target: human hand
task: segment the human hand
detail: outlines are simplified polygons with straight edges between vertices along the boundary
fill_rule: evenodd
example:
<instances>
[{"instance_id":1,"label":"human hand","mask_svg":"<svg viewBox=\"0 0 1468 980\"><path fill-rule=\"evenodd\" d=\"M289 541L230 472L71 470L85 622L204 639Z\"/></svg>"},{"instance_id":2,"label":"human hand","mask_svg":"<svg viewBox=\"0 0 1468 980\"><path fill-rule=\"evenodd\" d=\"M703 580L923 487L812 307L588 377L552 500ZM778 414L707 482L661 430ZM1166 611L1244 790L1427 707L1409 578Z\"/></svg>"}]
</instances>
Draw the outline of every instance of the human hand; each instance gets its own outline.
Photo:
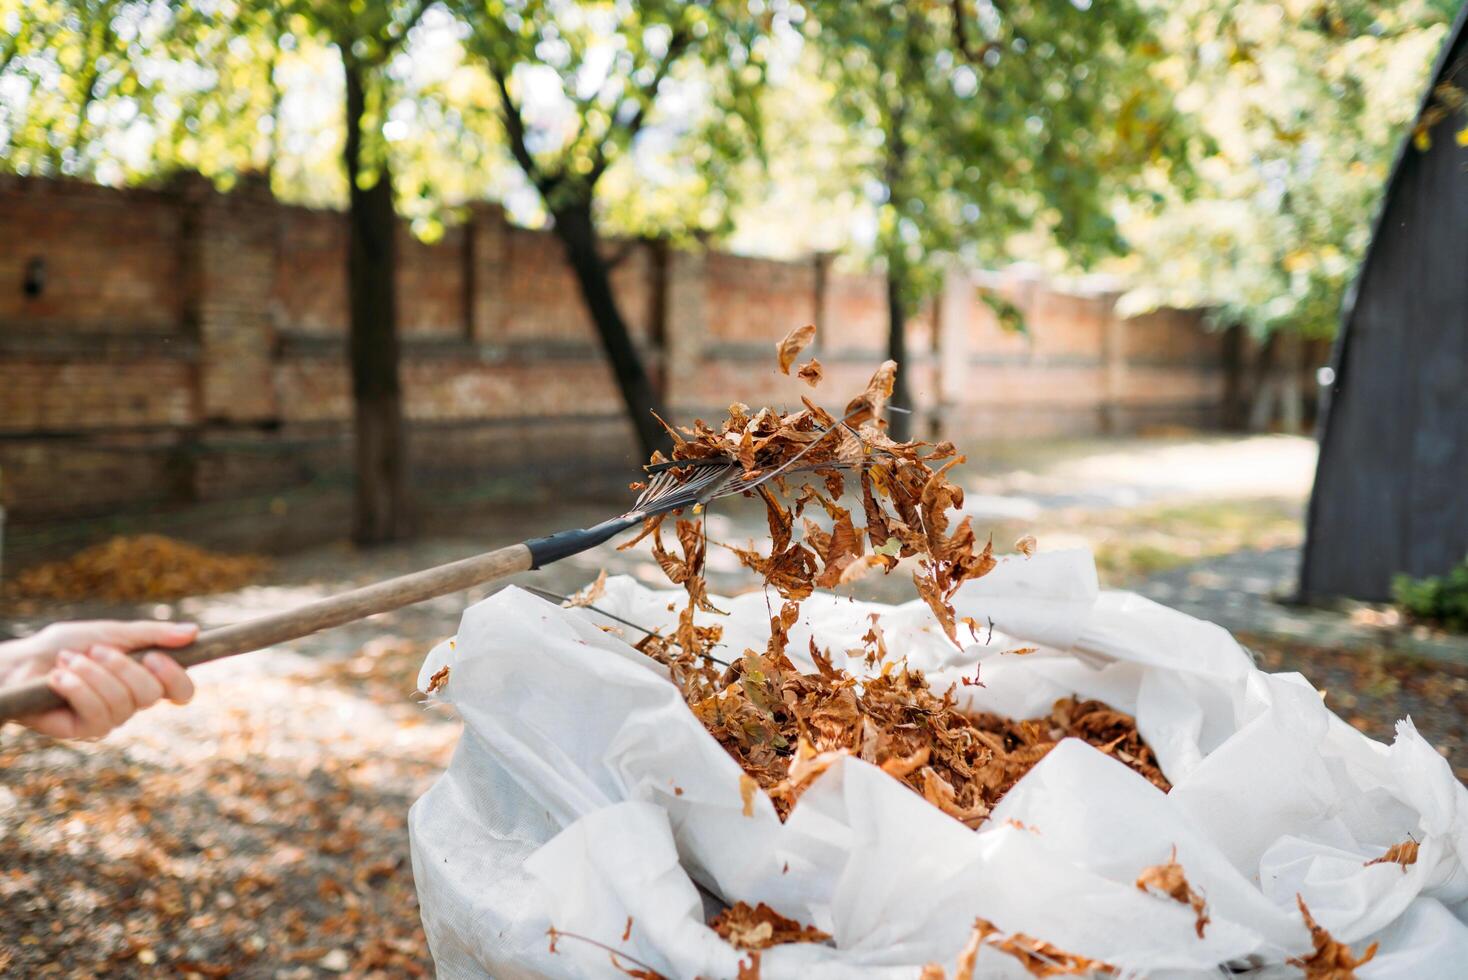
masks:
<instances>
[{"instance_id":1,"label":"human hand","mask_svg":"<svg viewBox=\"0 0 1468 980\"><path fill-rule=\"evenodd\" d=\"M53 624L28 637L0 644L0 683L9 686L42 676L68 705L17 719L21 723L41 733L61 738L100 738L136 713L165 697L180 705L191 698L195 689L185 670L171 657L154 652L137 661L126 652L151 647L177 648L192 643L198 632L197 625L148 621L88 621Z\"/></svg>"}]
</instances>

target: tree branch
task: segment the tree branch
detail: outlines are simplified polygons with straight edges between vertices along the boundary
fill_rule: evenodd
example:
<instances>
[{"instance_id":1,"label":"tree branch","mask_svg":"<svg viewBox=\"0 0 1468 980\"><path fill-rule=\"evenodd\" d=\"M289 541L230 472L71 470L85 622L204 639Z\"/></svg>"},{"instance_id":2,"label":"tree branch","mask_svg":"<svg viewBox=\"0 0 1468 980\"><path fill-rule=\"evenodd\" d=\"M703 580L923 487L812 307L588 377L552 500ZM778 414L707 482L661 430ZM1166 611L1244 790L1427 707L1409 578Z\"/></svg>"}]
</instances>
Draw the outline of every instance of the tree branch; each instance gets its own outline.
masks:
<instances>
[{"instance_id":1,"label":"tree branch","mask_svg":"<svg viewBox=\"0 0 1468 980\"><path fill-rule=\"evenodd\" d=\"M643 238L629 238L620 245L616 252L604 259L604 263L609 272L619 266L636 251L638 247L645 243Z\"/></svg>"},{"instance_id":2,"label":"tree branch","mask_svg":"<svg viewBox=\"0 0 1468 980\"><path fill-rule=\"evenodd\" d=\"M515 102L508 88L508 76L490 54L486 59L490 73L496 84L501 106L501 116L509 141L512 155L526 176L538 189L549 206L548 194L561 182L562 174L544 174L528 147L526 126L520 108Z\"/></svg>"},{"instance_id":3,"label":"tree branch","mask_svg":"<svg viewBox=\"0 0 1468 980\"><path fill-rule=\"evenodd\" d=\"M407 37L411 30L415 27L426 11L432 4L434 0L419 0L418 4L404 24L400 33L396 36L385 39L382 43L382 51L379 59L379 63L386 60L393 52Z\"/></svg>"},{"instance_id":4,"label":"tree branch","mask_svg":"<svg viewBox=\"0 0 1468 980\"><path fill-rule=\"evenodd\" d=\"M625 125L626 138L629 146L644 126L648 109L655 101L662 85L673 65L682 55L693 40L692 31L681 28L675 30L670 38L667 50L655 70L652 78L642 92L643 97L631 119ZM588 184L594 186L611 163L607 153L613 130L618 126L617 114L614 110L611 125L596 150L593 164L588 174Z\"/></svg>"}]
</instances>

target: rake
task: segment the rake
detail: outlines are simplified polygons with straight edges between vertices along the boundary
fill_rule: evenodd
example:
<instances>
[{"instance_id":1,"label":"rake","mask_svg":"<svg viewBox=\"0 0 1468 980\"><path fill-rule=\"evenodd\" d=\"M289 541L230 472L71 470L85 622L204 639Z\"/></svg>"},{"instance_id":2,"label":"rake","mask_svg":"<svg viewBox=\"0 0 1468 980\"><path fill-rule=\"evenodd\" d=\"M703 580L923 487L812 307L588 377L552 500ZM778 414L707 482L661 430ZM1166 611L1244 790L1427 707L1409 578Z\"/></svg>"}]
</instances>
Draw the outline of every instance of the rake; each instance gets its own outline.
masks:
<instances>
[{"instance_id":1,"label":"rake","mask_svg":"<svg viewBox=\"0 0 1468 980\"><path fill-rule=\"evenodd\" d=\"M756 490L767 481L783 474L821 469L847 469L861 465L862 452L842 455L855 457L798 466L799 459L839 426L844 440L853 438L844 419L825 429L788 462L763 474L746 476L742 466L732 458L714 457L648 465L649 482L629 511L587 528L567 530L504 547L490 552L379 582L288 611L203 631L190 646L160 651L187 667L264 648L440 596L489 583L581 553L641 524L647 518L705 504L715 499ZM43 678L0 691L0 722L65 705ZM149 650L141 650L130 654L140 660Z\"/></svg>"}]
</instances>

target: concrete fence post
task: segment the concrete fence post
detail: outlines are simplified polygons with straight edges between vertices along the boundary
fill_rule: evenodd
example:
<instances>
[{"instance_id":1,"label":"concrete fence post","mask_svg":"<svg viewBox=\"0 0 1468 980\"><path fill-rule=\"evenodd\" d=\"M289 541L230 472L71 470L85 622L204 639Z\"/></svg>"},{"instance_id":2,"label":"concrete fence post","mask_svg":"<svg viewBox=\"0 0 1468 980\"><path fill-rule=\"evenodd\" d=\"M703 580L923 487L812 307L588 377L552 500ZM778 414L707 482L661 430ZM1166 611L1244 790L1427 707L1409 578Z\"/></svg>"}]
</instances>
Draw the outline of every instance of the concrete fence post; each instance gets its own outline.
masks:
<instances>
[{"instance_id":1,"label":"concrete fence post","mask_svg":"<svg viewBox=\"0 0 1468 980\"><path fill-rule=\"evenodd\" d=\"M1116 434L1124 431L1128 423L1125 405L1128 375L1127 319L1117 314L1116 305L1119 294L1107 292L1097 298L1103 305L1104 324L1102 342L1103 376L1103 397L1100 423L1103 433Z\"/></svg>"},{"instance_id":2,"label":"concrete fence post","mask_svg":"<svg viewBox=\"0 0 1468 980\"><path fill-rule=\"evenodd\" d=\"M480 345L493 344L500 339L507 305L506 300L505 278L508 272L510 232L503 207L493 202L476 202L469 206L470 215L464 236L466 333L469 340Z\"/></svg>"},{"instance_id":3,"label":"concrete fence post","mask_svg":"<svg viewBox=\"0 0 1468 980\"><path fill-rule=\"evenodd\" d=\"M197 405L201 420L239 423L268 421L278 414L272 367L275 340L270 298L274 295L277 266L277 205L263 177L246 176L230 195L217 193L207 179L194 172L177 176L172 186L184 215L180 240L184 323L198 340Z\"/></svg>"},{"instance_id":4,"label":"concrete fence post","mask_svg":"<svg viewBox=\"0 0 1468 980\"><path fill-rule=\"evenodd\" d=\"M973 310L976 298L974 281L968 268L956 262L946 268L942 287L936 306L936 321L934 325L936 390L933 418L937 434L946 437L963 429L962 420L953 417L964 401L964 386L973 380L968 364Z\"/></svg>"},{"instance_id":5,"label":"concrete fence post","mask_svg":"<svg viewBox=\"0 0 1468 980\"><path fill-rule=\"evenodd\" d=\"M664 393L665 403L676 413L674 406L696 407L706 400L698 390L699 369L702 361L707 332L707 307L706 258L704 249L669 248L663 273L664 358L667 383Z\"/></svg>"}]
</instances>

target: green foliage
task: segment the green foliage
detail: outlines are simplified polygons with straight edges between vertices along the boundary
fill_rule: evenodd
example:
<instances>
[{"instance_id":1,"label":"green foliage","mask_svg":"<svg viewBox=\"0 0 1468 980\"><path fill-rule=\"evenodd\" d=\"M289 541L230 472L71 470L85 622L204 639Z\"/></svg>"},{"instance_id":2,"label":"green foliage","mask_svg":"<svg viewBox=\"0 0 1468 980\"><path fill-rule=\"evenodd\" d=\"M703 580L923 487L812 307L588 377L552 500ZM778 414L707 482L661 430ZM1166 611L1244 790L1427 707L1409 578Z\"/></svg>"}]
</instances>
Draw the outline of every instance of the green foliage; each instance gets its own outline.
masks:
<instances>
[{"instance_id":1,"label":"green foliage","mask_svg":"<svg viewBox=\"0 0 1468 980\"><path fill-rule=\"evenodd\" d=\"M1179 0L1168 5L1161 30L1166 54L1155 70L1177 90L1177 106L1195 121L1198 133L1183 158L1197 178L1190 188L1159 180L1155 207L1134 209L1122 228L1136 253L1125 268L1137 288L1123 299L1122 310L1131 314L1164 305L1214 307L1220 323L1241 323L1260 336L1282 328L1315 338L1334 334L1341 300L1370 238L1371 222L1394 152L1413 121L1420 95L1456 3L1421 0L1353 0L1325 5L1301 0L1283 4L1258 0Z\"/></svg>"},{"instance_id":2,"label":"green foliage","mask_svg":"<svg viewBox=\"0 0 1468 980\"><path fill-rule=\"evenodd\" d=\"M1156 51L1142 7L1128 0L1098 0L1094 3L932 3L909 0L876 0L866 4L815 3L817 25L810 31L833 89L835 109L856 134L855 166L879 209L877 251L905 282L911 300L936 286L939 253L957 253L984 263L1008 259L1015 235L1063 243L1073 263L1086 264L1121 247L1110 212L1112 202L1146 162L1164 166L1176 139L1168 94L1147 69Z\"/></svg>"},{"instance_id":3,"label":"green foliage","mask_svg":"<svg viewBox=\"0 0 1468 980\"><path fill-rule=\"evenodd\" d=\"M1398 607L1414 620L1438 626L1454 632L1468 633L1468 557L1462 562L1450 569L1446 575L1415 579L1406 575L1398 575L1393 582L1393 597Z\"/></svg>"},{"instance_id":4,"label":"green foliage","mask_svg":"<svg viewBox=\"0 0 1468 980\"><path fill-rule=\"evenodd\" d=\"M733 177L739 161L762 155L759 95L766 77L767 32L775 22L754 17L738 2L560 3L541 0L464 0L454 7L469 27L464 42L468 62L483 70L480 84L465 87L479 106L496 106L497 135L549 212L592 205L604 176L612 187L611 204L598 202L622 233L687 234L727 231L739 184ZM650 143L661 143L662 153L647 153ZM681 111L669 112L669 102L682 102ZM479 112L476 128L489 120Z\"/></svg>"}]
</instances>

